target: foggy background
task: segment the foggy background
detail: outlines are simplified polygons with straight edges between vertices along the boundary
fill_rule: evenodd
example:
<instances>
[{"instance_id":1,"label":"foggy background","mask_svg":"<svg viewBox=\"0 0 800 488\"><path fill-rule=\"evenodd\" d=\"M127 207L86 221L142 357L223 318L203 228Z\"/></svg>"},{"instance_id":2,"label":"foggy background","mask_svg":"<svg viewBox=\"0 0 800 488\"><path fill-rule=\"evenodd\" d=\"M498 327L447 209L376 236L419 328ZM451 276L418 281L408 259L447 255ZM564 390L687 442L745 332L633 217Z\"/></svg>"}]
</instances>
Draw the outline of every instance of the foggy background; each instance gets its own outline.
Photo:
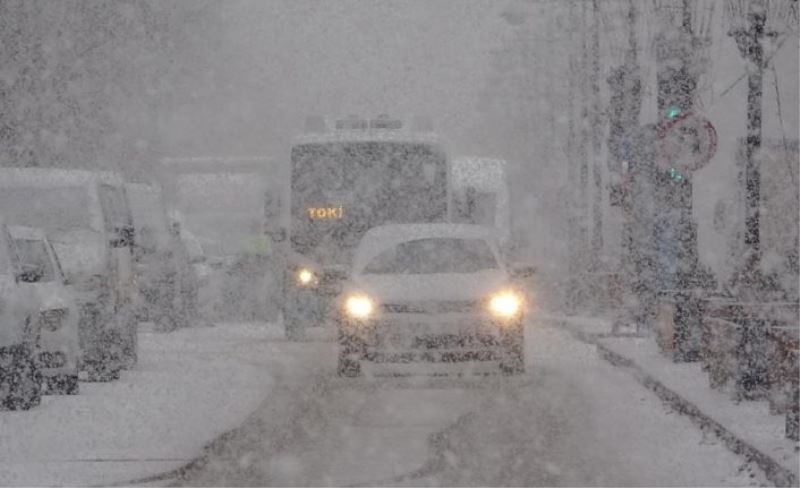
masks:
<instances>
[{"instance_id":1,"label":"foggy background","mask_svg":"<svg viewBox=\"0 0 800 488\"><path fill-rule=\"evenodd\" d=\"M463 0L454 2L345 0L336 2L179 0L173 1L81 1L5 0L0 3L0 29L5 33L0 49L0 164L14 166L81 167L119 170L132 180L152 181L155 163L165 156L268 156L285 165L292 137L301 132L306 115L358 116L423 114L430 117L452 155L477 155L508 159L514 204L513 219L520 243L532 259L554 270L566 260L568 181L568 124L581 131L592 125L576 102L570 113L568 103L569 59L580 62L584 26L575 22L585 5L563 1L523 1ZM695 192L695 213L700 223L700 255L718 272L725 272L724 252L732 230L712 227L714 209L734 198L737 190L735 156L738 138L744 135L746 82L736 82L746 67L728 33L721 2L705 1L697 4L697 18L708 22L713 41L697 94L699 107L717 127L721 141L716 157L696 177L701 190ZM766 137L798 134L798 45L789 41L776 54L774 75L766 73L763 120ZM609 95L605 79L611 67L621 63L627 46L626 1L600 1L600 96L605 101ZM655 1L638 2L638 51L645 81L641 123L656 121L653 36L659 27ZM605 140L603 136L603 162L604 264L613 270L619 258L620 213L608 206ZM784 107L778 119L777 89Z\"/></svg>"}]
</instances>

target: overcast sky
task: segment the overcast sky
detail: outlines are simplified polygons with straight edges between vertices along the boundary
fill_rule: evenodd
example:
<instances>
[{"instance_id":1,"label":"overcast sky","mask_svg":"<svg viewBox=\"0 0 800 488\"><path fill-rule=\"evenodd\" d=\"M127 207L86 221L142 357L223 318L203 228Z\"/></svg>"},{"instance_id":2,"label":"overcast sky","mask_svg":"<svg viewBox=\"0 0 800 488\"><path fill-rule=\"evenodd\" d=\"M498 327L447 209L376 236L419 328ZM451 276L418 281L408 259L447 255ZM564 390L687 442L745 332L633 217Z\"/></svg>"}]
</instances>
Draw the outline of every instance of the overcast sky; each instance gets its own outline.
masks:
<instances>
[{"instance_id":1,"label":"overcast sky","mask_svg":"<svg viewBox=\"0 0 800 488\"><path fill-rule=\"evenodd\" d=\"M215 90L200 95L196 102L172 115L168 129L177 139L176 150L217 152L223 146L228 153L248 153L274 150L286 152L287 138L301 130L306 114L339 115L352 113L360 115L422 113L431 116L444 135L455 141L466 139L466 129L477 121L476 100L484 83L489 51L499 46L512 28L499 16L508 2L500 0L462 0L454 2L420 0L399 2L364 0L350 0L333 2L263 1L229 1L223 14L224 35L218 51L209 55L208 75L214 77Z\"/></svg>"}]
</instances>

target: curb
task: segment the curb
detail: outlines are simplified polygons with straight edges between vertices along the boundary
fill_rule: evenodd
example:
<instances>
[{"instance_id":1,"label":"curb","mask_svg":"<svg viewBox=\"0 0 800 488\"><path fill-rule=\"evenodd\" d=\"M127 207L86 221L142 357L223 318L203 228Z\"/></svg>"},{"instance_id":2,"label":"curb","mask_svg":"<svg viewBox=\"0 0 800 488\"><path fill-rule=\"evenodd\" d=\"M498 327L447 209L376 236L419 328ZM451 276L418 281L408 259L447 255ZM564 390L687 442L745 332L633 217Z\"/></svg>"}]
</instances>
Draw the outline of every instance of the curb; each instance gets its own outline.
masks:
<instances>
[{"instance_id":1,"label":"curb","mask_svg":"<svg viewBox=\"0 0 800 488\"><path fill-rule=\"evenodd\" d=\"M666 402L679 413L688 416L691 421L702 429L710 430L720 439L729 450L758 465L765 473L767 478L777 486L798 486L798 480L794 473L784 467L778 462L726 428L701 410L694 404L666 386L656 378L646 372L634 361L610 349L599 341L599 336L578 330L564 321L559 321L563 328L580 341L596 346L601 357L613 365L627 368L632 370L633 375L641 384L655 393L661 400Z\"/></svg>"}]
</instances>

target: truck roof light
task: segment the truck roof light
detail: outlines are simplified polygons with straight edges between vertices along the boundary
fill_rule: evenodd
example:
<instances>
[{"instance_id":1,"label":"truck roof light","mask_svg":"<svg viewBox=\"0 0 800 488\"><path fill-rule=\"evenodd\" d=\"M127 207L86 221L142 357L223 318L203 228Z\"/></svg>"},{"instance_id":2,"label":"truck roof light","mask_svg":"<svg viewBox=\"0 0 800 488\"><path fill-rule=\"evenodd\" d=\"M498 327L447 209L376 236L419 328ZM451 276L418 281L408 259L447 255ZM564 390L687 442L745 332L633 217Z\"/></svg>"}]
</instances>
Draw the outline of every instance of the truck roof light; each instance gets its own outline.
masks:
<instances>
[{"instance_id":1,"label":"truck roof light","mask_svg":"<svg viewBox=\"0 0 800 488\"><path fill-rule=\"evenodd\" d=\"M398 130L402 128L402 121L398 119L394 119L390 118L387 114L381 114L374 119L370 121L370 128L375 129L387 129Z\"/></svg>"},{"instance_id":2,"label":"truck roof light","mask_svg":"<svg viewBox=\"0 0 800 488\"><path fill-rule=\"evenodd\" d=\"M341 119L336 121L336 130L364 130L368 129L368 121L351 115L345 119Z\"/></svg>"}]
</instances>

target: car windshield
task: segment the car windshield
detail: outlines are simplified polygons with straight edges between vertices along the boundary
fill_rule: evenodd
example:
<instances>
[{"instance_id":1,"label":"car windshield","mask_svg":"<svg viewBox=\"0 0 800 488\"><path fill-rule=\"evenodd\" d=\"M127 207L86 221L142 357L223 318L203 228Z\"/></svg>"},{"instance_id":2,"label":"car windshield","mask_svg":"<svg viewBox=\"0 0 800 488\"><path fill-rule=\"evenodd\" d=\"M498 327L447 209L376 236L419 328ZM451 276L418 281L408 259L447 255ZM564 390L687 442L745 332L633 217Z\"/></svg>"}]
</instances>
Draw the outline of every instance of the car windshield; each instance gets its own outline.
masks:
<instances>
[{"instance_id":1,"label":"car windshield","mask_svg":"<svg viewBox=\"0 0 800 488\"><path fill-rule=\"evenodd\" d=\"M405 242L380 253L370 261L363 270L363 274L428 274L451 273L473 273L484 270L498 268L498 263L487 242L479 239L437 238L428 238Z\"/></svg>"},{"instance_id":2,"label":"car windshield","mask_svg":"<svg viewBox=\"0 0 800 488\"><path fill-rule=\"evenodd\" d=\"M48 252L46 241L31 239L14 239L14 244L21 268L23 273L27 275L26 279L30 282L46 282L55 281L57 278L56 268Z\"/></svg>"}]
</instances>

